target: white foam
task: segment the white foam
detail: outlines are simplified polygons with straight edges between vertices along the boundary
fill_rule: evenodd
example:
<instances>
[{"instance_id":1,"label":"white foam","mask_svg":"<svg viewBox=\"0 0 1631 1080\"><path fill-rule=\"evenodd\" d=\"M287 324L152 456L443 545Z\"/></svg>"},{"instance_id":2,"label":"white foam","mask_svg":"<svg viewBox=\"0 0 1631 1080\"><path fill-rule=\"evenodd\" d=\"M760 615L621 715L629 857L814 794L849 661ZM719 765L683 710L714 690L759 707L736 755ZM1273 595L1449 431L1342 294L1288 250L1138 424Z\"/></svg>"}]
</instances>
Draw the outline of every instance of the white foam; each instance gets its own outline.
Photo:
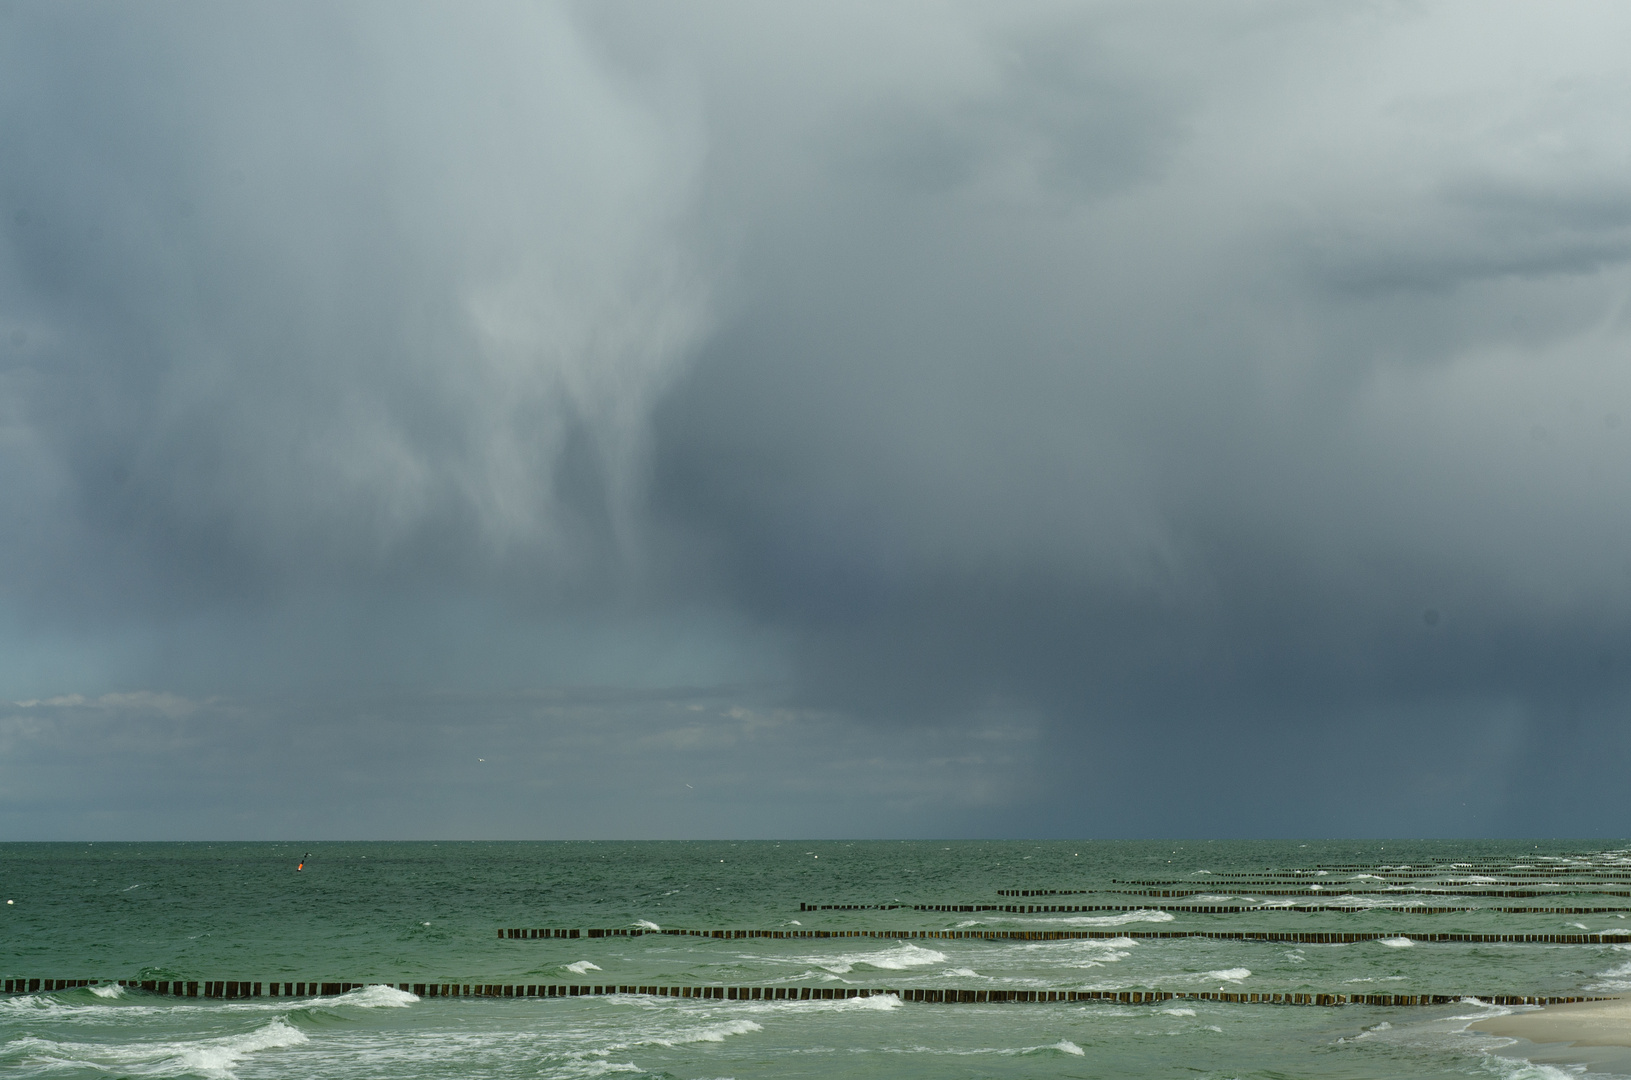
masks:
<instances>
[{"instance_id":1,"label":"white foam","mask_svg":"<svg viewBox=\"0 0 1631 1080\"><path fill-rule=\"evenodd\" d=\"M1119 937L1112 939L1072 939L1050 942L1027 943L1022 947L1035 961L1076 968L1092 968L1125 960L1131 954L1129 950L1137 944L1133 939Z\"/></svg>"},{"instance_id":2,"label":"white foam","mask_svg":"<svg viewBox=\"0 0 1631 1080\"><path fill-rule=\"evenodd\" d=\"M418 996L385 984L373 984L351 991L333 1000L353 1007L370 1008L404 1008L420 1001Z\"/></svg>"},{"instance_id":3,"label":"white foam","mask_svg":"<svg viewBox=\"0 0 1631 1080\"><path fill-rule=\"evenodd\" d=\"M1631 962L1626 962L1599 973L1595 982L1586 985L1586 989L1596 991L1622 991L1631 990ZM1616 951L1623 950L1626 946L1615 946Z\"/></svg>"},{"instance_id":4,"label":"white foam","mask_svg":"<svg viewBox=\"0 0 1631 1080\"><path fill-rule=\"evenodd\" d=\"M1206 972L1201 977L1208 980L1221 980L1235 982L1240 982L1251 976L1252 972L1248 968L1238 967Z\"/></svg>"},{"instance_id":5,"label":"white foam","mask_svg":"<svg viewBox=\"0 0 1631 1080\"><path fill-rule=\"evenodd\" d=\"M1404 937L1391 937L1393 938L1378 939L1379 944L1392 948L1400 948L1413 947L1414 941Z\"/></svg>"},{"instance_id":6,"label":"white foam","mask_svg":"<svg viewBox=\"0 0 1631 1080\"><path fill-rule=\"evenodd\" d=\"M587 960L581 960L570 964L564 965L565 970L581 975L593 970L595 971L602 970L599 966Z\"/></svg>"},{"instance_id":7,"label":"white foam","mask_svg":"<svg viewBox=\"0 0 1631 1080\"><path fill-rule=\"evenodd\" d=\"M575 1063L576 1073L589 1076L598 1076L618 1072L645 1072L641 1067L633 1063L615 1063L598 1060L588 1060Z\"/></svg>"},{"instance_id":8,"label":"white foam","mask_svg":"<svg viewBox=\"0 0 1631 1080\"><path fill-rule=\"evenodd\" d=\"M92 994L102 998L113 999L125 996L125 989L116 982L89 987Z\"/></svg>"},{"instance_id":9,"label":"white foam","mask_svg":"<svg viewBox=\"0 0 1631 1080\"><path fill-rule=\"evenodd\" d=\"M1095 926L1100 927L1119 926L1134 923L1162 923L1174 921L1174 917L1171 913L1155 910L1140 910L1113 916L1071 917L1017 920L1027 922L1060 924L1076 926Z\"/></svg>"},{"instance_id":10,"label":"white foam","mask_svg":"<svg viewBox=\"0 0 1631 1080\"><path fill-rule=\"evenodd\" d=\"M885 970L903 970L943 963L947 960L945 954L908 943L902 943L896 947L872 952L841 954L835 957L815 958L805 958L804 962L838 975L847 974L857 967Z\"/></svg>"},{"instance_id":11,"label":"white foam","mask_svg":"<svg viewBox=\"0 0 1631 1080\"><path fill-rule=\"evenodd\" d=\"M902 1007L902 999L894 994L875 995L866 998L855 998L842 1001L825 1002L821 1004L832 1007L834 1011L889 1011ZM800 1002L801 1007L807 1003Z\"/></svg>"},{"instance_id":12,"label":"white foam","mask_svg":"<svg viewBox=\"0 0 1631 1080\"><path fill-rule=\"evenodd\" d=\"M1193 1017L1197 1015L1195 1010L1187 1008L1170 1008L1161 1010L1164 1014L1173 1016L1184 1017Z\"/></svg>"},{"instance_id":13,"label":"white foam","mask_svg":"<svg viewBox=\"0 0 1631 1080\"><path fill-rule=\"evenodd\" d=\"M1345 893L1340 895L1332 894L1318 898L1322 905L1337 907L1346 907L1377 908L1391 910L1407 910L1414 907L1425 906L1423 901L1416 899L1378 898L1373 896Z\"/></svg>"},{"instance_id":14,"label":"white foam","mask_svg":"<svg viewBox=\"0 0 1631 1080\"><path fill-rule=\"evenodd\" d=\"M1075 1043L1062 1038L1059 1042L1037 1049L1054 1050L1073 1056L1085 1056L1084 1050Z\"/></svg>"},{"instance_id":15,"label":"white foam","mask_svg":"<svg viewBox=\"0 0 1631 1080\"><path fill-rule=\"evenodd\" d=\"M656 1036L642 1040L642 1044L669 1047L692 1043L723 1043L728 1036L746 1034L763 1030L761 1025L751 1020L737 1019L685 1030L667 1036Z\"/></svg>"},{"instance_id":16,"label":"white foam","mask_svg":"<svg viewBox=\"0 0 1631 1080\"><path fill-rule=\"evenodd\" d=\"M653 931L661 931L660 925L648 920L637 920L634 925L640 928Z\"/></svg>"},{"instance_id":17,"label":"white foam","mask_svg":"<svg viewBox=\"0 0 1631 1080\"><path fill-rule=\"evenodd\" d=\"M1513 1080L1580 1080L1581 1071L1579 1070L1529 1062L1524 1062L1525 1067L1510 1074Z\"/></svg>"},{"instance_id":18,"label":"white foam","mask_svg":"<svg viewBox=\"0 0 1631 1080\"><path fill-rule=\"evenodd\" d=\"M977 972L968 968L954 968L942 972L942 976L951 977L978 978L984 977Z\"/></svg>"},{"instance_id":19,"label":"white foam","mask_svg":"<svg viewBox=\"0 0 1631 1080\"><path fill-rule=\"evenodd\" d=\"M28 1051L28 1058L42 1063L47 1072L70 1068L137 1076L202 1076L233 1080L232 1068L252 1053L302 1045L309 1039L279 1017L258 1029L234 1035L190 1041L143 1043L62 1043L36 1038L18 1039L9 1044L10 1049Z\"/></svg>"}]
</instances>

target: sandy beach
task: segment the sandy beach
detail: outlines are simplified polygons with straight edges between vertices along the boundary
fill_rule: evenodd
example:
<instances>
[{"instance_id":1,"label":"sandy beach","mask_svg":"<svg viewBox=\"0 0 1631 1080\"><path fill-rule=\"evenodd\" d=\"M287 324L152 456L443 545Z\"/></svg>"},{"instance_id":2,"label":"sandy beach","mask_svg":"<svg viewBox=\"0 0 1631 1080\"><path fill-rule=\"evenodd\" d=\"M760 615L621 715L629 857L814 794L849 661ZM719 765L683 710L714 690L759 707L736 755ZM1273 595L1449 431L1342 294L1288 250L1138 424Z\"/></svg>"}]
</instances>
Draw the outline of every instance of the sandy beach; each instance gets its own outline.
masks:
<instances>
[{"instance_id":1,"label":"sandy beach","mask_svg":"<svg viewBox=\"0 0 1631 1080\"><path fill-rule=\"evenodd\" d=\"M1631 999L1619 998L1606 1001L1548 1006L1539 1010L1491 1018L1473 1023L1469 1028L1502 1036L1521 1038L1534 1043L1567 1043L1579 1046L1602 1046L1631 1047Z\"/></svg>"}]
</instances>

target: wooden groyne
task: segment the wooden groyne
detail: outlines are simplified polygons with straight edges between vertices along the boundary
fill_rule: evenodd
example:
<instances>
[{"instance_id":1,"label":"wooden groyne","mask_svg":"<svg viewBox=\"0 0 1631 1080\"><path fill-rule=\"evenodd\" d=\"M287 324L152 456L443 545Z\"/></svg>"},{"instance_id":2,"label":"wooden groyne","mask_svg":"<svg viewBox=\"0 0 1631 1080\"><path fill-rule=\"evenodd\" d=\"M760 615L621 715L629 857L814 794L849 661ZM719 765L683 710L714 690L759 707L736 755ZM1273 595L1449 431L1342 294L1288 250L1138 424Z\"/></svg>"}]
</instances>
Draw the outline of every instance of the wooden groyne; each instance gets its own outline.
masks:
<instances>
[{"instance_id":1,"label":"wooden groyne","mask_svg":"<svg viewBox=\"0 0 1631 1080\"><path fill-rule=\"evenodd\" d=\"M1516 944L1621 945L1631 943L1631 930L1576 934L1504 934L1399 932L1395 931L1343 932L1206 931L1202 930L1140 931L1117 928L1102 930L946 930L810 929L788 930L699 929L623 927L574 930L566 934L550 929L505 928L498 931L500 939L539 940L561 937L610 938L672 935L724 939L756 938L769 939L823 939L856 938L919 940L1047 941L1109 939L1183 939L1190 938L1306 944L1342 944L1402 939L1423 943L1489 943Z\"/></svg>"},{"instance_id":2,"label":"wooden groyne","mask_svg":"<svg viewBox=\"0 0 1631 1080\"><path fill-rule=\"evenodd\" d=\"M1080 890L1082 894L1088 893L1176 898L1200 895L1215 895L1221 892L1233 892L1256 896L1294 896L1307 898L1316 890L1336 895L1392 897L1421 896L1520 898L1553 898L1571 893L1631 898L1631 890L1565 887L1546 891L1527 889L1441 889L1410 887L1398 887L1391 889L1355 889L1306 886L1293 889L1276 889L1228 886L1223 888L1171 889L1114 889Z\"/></svg>"},{"instance_id":3,"label":"wooden groyne","mask_svg":"<svg viewBox=\"0 0 1631 1080\"><path fill-rule=\"evenodd\" d=\"M261 982L222 980L99 980L27 979L4 979L4 993L26 993L111 985L166 996L197 998L246 998L263 996L272 997L301 997L338 995L362 988L370 984L359 982Z\"/></svg>"},{"instance_id":4,"label":"wooden groyne","mask_svg":"<svg viewBox=\"0 0 1631 1080\"><path fill-rule=\"evenodd\" d=\"M800 911L908 910L927 912L958 913L992 912L1026 914L1157 911L1178 914L1236 914L1266 912L1321 913L1364 913L1377 912L1430 915L1468 913L1537 914L1569 915L1631 913L1631 907L1485 907L1453 906L1365 906L1322 904L1229 905L1112 904L1108 905L1025 905L1003 904L821 904L801 903Z\"/></svg>"},{"instance_id":5,"label":"wooden groyne","mask_svg":"<svg viewBox=\"0 0 1631 1080\"><path fill-rule=\"evenodd\" d=\"M1353 994L1295 992L1207 992L1047 990L975 990L959 988L903 988L702 986L418 983L194 981L32 979L4 979L5 993L32 993L111 985L167 996L226 999L336 996L373 985L391 986L420 997L539 998L627 995L724 1001L827 1001L892 996L903 1002L940 1003L1077 1003L1152 1004L1174 1001L1195 1001L1240 1004L1319 1006L1367 1005L1389 1007L1443 1006L1469 1000L1498 1005L1546 1005L1615 1000L1610 997L1527 995Z\"/></svg>"},{"instance_id":6,"label":"wooden groyne","mask_svg":"<svg viewBox=\"0 0 1631 1080\"><path fill-rule=\"evenodd\" d=\"M1588 887L1589 883L1562 884L1553 889L1435 888L1411 886L1396 886L1388 888L1349 888L1342 882L1298 884L1290 888L1280 888L1281 882L1272 883L1273 887L1259 887L1239 882L1218 882L1215 887L1200 887L1211 883L1181 882L1117 882L1113 884L1147 886L1142 888L1101 888L1066 890L996 890L998 896L1022 898L1046 896L1090 895L1122 895L1173 898L1224 893L1240 893L1255 896L1292 896L1308 898L1312 893L1322 892L1346 896L1370 896L1394 898L1412 896L1429 896L1515 898L1554 898L1571 893L1631 898L1631 891ZM1185 885L1189 888L1158 888L1159 885Z\"/></svg>"},{"instance_id":7,"label":"wooden groyne","mask_svg":"<svg viewBox=\"0 0 1631 1080\"><path fill-rule=\"evenodd\" d=\"M1355 872L1367 879L1394 880L1421 880L1475 878L1543 879L1564 884L1572 883L1567 879L1581 879L1581 884L1593 881L1631 882L1631 874L1624 870L1572 870L1557 872L1521 870L1481 870L1469 867L1454 869L1416 870L1392 870L1369 867L1351 867L1336 872ZM1314 869L1262 872L1213 872L1205 875L1204 882L1217 880L1270 882L1303 881L1318 878L1340 882L1345 879L1333 877L1332 871ZM1192 876L1180 879L1110 879L1115 882L1139 884L1201 884L1203 880ZM1016 890L998 890L1002 895L1020 895Z\"/></svg>"}]
</instances>

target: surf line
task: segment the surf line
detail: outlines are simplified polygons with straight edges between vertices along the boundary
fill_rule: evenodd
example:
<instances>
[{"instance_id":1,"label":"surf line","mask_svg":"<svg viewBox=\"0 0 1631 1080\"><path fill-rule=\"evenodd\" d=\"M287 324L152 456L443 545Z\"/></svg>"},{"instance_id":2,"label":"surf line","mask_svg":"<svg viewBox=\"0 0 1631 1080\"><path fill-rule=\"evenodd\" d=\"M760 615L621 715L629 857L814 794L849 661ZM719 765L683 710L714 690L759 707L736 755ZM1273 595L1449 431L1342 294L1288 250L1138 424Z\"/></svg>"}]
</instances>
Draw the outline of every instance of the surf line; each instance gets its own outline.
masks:
<instances>
[{"instance_id":1,"label":"surf line","mask_svg":"<svg viewBox=\"0 0 1631 1080\"><path fill-rule=\"evenodd\" d=\"M1348 906L1332 904L1218 905L1121 904L1117 905L935 904L823 904L801 903L799 911L898 910L959 913L995 912L1024 914L1155 911L1194 914L1234 914L1264 912L1323 913L1367 913L1378 912L1427 915L1466 913L1541 914L1607 914L1631 912L1631 907L1546 907L1400 906L1394 905Z\"/></svg>"},{"instance_id":2,"label":"surf line","mask_svg":"<svg viewBox=\"0 0 1631 1080\"><path fill-rule=\"evenodd\" d=\"M633 928L549 929L499 928L498 938L513 940L638 937L648 935L714 938L824 939L859 938L902 940L928 940L1046 941L1096 939L1178 939L1193 938L1307 944L1340 944L1403 939L1421 943L1518 943L1594 945L1631 943L1631 929L1581 934L1513 934L1378 932L1340 932L1206 931L1200 930L1140 931L1117 928L1102 930L749 930L658 928Z\"/></svg>"},{"instance_id":3,"label":"surf line","mask_svg":"<svg viewBox=\"0 0 1631 1080\"><path fill-rule=\"evenodd\" d=\"M1387 1007L1449 1006L1470 999L1497 1005L1548 1005L1615 1000L1611 997L1455 994L1344 994L1322 993L1029 990L983 990L932 988L793 987L516 984L375 983L347 982L265 983L267 997L336 996L380 984L422 997L549 998L619 995L738 1001L827 1001L892 996L903 1002L940 1003L1045 1003L1098 1002L1124 1004L1151 1004L1173 1001L1199 1001L1238 1004L1317 1006L1365 1005ZM263 983L244 981L189 981L117 980L119 986L148 993L193 998L262 998ZM113 984L114 980L34 979L4 979L5 993L37 993Z\"/></svg>"},{"instance_id":4,"label":"surf line","mask_svg":"<svg viewBox=\"0 0 1631 1080\"><path fill-rule=\"evenodd\" d=\"M1227 892L1250 896L1295 896L1307 898L1319 894L1346 896L1373 896L1394 898L1425 895L1453 897L1538 898L1554 898L1571 894L1631 898L1631 891L1571 885L1549 890L1519 889L1443 889L1407 886L1399 886L1383 889L1365 889L1339 888L1340 883L1334 883L1329 889L1322 885L1285 889L1241 887L1221 882L1220 887L1187 889L1106 889L1081 891L1110 895L1146 896L1162 898L1178 898Z\"/></svg>"}]
</instances>

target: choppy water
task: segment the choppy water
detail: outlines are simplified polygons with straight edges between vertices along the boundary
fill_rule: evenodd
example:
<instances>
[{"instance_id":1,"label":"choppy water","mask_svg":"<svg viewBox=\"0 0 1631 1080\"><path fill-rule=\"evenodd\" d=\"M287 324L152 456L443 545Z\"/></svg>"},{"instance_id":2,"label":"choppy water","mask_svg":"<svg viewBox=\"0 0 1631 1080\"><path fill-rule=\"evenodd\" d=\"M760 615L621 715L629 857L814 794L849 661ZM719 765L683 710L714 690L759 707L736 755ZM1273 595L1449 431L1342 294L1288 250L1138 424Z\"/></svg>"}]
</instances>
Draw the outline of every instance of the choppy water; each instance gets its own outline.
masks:
<instances>
[{"instance_id":1,"label":"choppy water","mask_svg":"<svg viewBox=\"0 0 1631 1080\"><path fill-rule=\"evenodd\" d=\"M1631 990L1631 945L1410 943L1409 932L1595 934L1631 925L1631 853L1578 843L1145 842L919 842L220 844L0 845L0 954L0 976L44 978L740 986L1576 995ZM379 984L335 998L184 1001L106 986L0 996L0 1072L55 1077L581 1077L613 1072L662 1077L1495 1077L1563 1076L1558 1067L1524 1060L1535 1049L1464 1030L1471 1019L1511 1010L1469 1002L1429 1008L1323 1008L1213 1003L928 1005L881 996L847 1001L739 1002L616 995L554 999L421 998ZM714 929L1098 929L1118 935L1091 940L1041 941L708 938L664 936L513 941L496 937L500 927L631 927L645 925ZM1323 945L1127 936L1150 930L1386 931L1388 940ZM1130 912L800 911L800 904L1146 905ZM1498 913L1512 906L1620 908L1592 914ZM1201 904L1250 907L1239 915L1157 910ZM1143 887L1201 894L1151 899L1132 881L1172 883ZM1631 1074L1631 1065L1601 1051L1597 1069ZM1071 894L1014 899L998 892L1070 889ZM1479 895L1493 890L1543 893L1534 899ZM1411 913L1410 906L1459 907L1455 913ZM1325 904L1364 911L1273 910Z\"/></svg>"}]
</instances>

